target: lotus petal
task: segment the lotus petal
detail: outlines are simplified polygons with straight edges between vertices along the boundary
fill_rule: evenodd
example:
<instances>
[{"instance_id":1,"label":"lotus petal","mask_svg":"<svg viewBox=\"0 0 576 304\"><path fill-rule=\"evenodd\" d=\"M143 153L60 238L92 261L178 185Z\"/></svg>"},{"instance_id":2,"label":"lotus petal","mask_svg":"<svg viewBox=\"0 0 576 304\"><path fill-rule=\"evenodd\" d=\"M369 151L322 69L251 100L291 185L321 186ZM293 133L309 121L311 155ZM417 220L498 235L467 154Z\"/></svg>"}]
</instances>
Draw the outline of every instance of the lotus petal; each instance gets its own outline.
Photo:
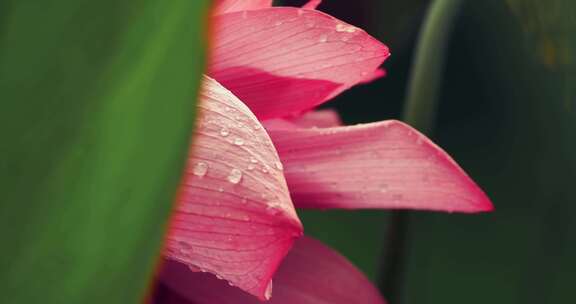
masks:
<instances>
[{"instance_id":1,"label":"lotus petal","mask_svg":"<svg viewBox=\"0 0 576 304\"><path fill-rule=\"evenodd\" d=\"M402 122L391 120L382 122L330 128L300 128L293 125L271 121L265 124L285 167L285 174L294 203L298 208L344 208L348 209L365 208L419 209L464 212L476 212L492 210L493 206L488 198L450 156L426 137Z\"/></svg>"},{"instance_id":2,"label":"lotus petal","mask_svg":"<svg viewBox=\"0 0 576 304\"><path fill-rule=\"evenodd\" d=\"M388 48L362 30L319 11L289 7L276 7L266 9L237 12L216 16L214 20L214 33L213 50L209 66L209 75L216 79L247 104L259 119L276 118L300 113L322 103L348 88L369 79L373 78L379 66L389 55Z\"/></svg>"},{"instance_id":3,"label":"lotus petal","mask_svg":"<svg viewBox=\"0 0 576 304\"><path fill-rule=\"evenodd\" d=\"M214 13L215 15L233 12L238 11L251 10L258 9L267 8L272 6L272 0L216 0L215 3Z\"/></svg>"},{"instance_id":4,"label":"lotus petal","mask_svg":"<svg viewBox=\"0 0 576 304\"><path fill-rule=\"evenodd\" d=\"M302 6L302 8L309 9L315 9L321 4L322 0L311 0L306 3L306 4Z\"/></svg>"},{"instance_id":5,"label":"lotus petal","mask_svg":"<svg viewBox=\"0 0 576 304\"><path fill-rule=\"evenodd\" d=\"M290 122L300 127L307 128L326 128L340 126L342 125L342 122L338 113L338 112L332 109L322 109L320 110L310 111L298 116L291 118L285 119Z\"/></svg>"},{"instance_id":6,"label":"lotus petal","mask_svg":"<svg viewBox=\"0 0 576 304\"><path fill-rule=\"evenodd\" d=\"M278 266L291 247L295 239L302 235L302 227L292 204L277 154L268 135L256 118L242 102L215 81L206 77L203 84L199 107L199 114L188 164L173 216L164 254L168 258L187 265L194 271L209 272L264 300L268 284Z\"/></svg>"},{"instance_id":7,"label":"lotus petal","mask_svg":"<svg viewBox=\"0 0 576 304\"><path fill-rule=\"evenodd\" d=\"M385 304L378 291L364 275L344 257L318 241L307 237L298 240L280 267L275 277L272 297L268 303L277 304ZM261 302L237 288L229 286L222 281L202 273L192 273L180 265L167 262L161 275L161 280L166 287L157 299L156 304L175 304L179 303L210 304L257 304Z\"/></svg>"}]
</instances>

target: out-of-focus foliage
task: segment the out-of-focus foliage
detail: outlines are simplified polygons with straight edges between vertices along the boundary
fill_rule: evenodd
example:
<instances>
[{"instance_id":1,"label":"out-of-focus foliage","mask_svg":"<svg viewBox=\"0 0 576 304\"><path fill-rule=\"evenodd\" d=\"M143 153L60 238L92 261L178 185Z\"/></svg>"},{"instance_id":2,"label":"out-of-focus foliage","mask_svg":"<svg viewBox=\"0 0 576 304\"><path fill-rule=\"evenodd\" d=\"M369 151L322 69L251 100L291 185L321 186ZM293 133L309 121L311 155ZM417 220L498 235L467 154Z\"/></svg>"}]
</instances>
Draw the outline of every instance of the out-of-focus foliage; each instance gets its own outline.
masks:
<instances>
[{"instance_id":1,"label":"out-of-focus foliage","mask_svg":"<svg viewBox=\"0 0 576 304\"><path fill-rule=\"evenodd\" d=\"M189 144L199 78L203 65L207 2L182 0L165 2L151 0L105 1L74 0L16 1L2 0L0 4L0 156L0 239L3 245L0 255L0 303L141 303L157 257Z\"/></svg>"},{"instance_id":2,"label":"out-of-focus foliage","mask_svg":"<svg viewBox=\"0 0 576 304\"><path fill-rule=\"evenodd\" d=\"M446 68L440 93L434 139L454 156L495 202L496 210L493 214L473 215L415 213L410 223L407 271L403 285L404 303L567 303L572 297L573 275L576 271L576 207L571 189L576 178L576 29L575 20L576 2L568 0L545 1L513 0L466 1L447 49ZM302 212L307 233L318 236L348 256L375 280L378 272L388 213L362 211L354 214L339 212ZM389 75L378 82L351 90L334 103L348 122L360 122L400 116L414 47L414 33L406 31L405 35L413 37L402 50L391 48L392 56L386 66ZM387 13L371 11L370 15L386 14L395 8L395 2L366 1L360 1L367 11L376 6L385 6ZM387 43L391 37L384 31L374 34ZM372 22L381 23L380 28L388 27L386 19L376 17ZM324 9L338 9L327 2Z\"/></svg>"},{"instance_id":3,"label":"out-of-focus foliage","mask_svg":"<svg viewBox=\"0 0 576 304\"><path fill-rule=\"evenodd\" d=\"M461 19L461 26L452 43L440 117L439 141L457 156L487 190L495 202L496 213L480 218L458 217L442 215L420 215L415 227L409 276L405 292L411 303L455 302L464 300L468 303L564 303L573 297L570 274L576 273L576 216L576 207L571 191L576 175L576 107L576 84L573 80L576 72L573 60L576 39L574 17L576 5L573 1L509 1L505 3L496 0L469 3Z\"/></svg>"}]
</instances>

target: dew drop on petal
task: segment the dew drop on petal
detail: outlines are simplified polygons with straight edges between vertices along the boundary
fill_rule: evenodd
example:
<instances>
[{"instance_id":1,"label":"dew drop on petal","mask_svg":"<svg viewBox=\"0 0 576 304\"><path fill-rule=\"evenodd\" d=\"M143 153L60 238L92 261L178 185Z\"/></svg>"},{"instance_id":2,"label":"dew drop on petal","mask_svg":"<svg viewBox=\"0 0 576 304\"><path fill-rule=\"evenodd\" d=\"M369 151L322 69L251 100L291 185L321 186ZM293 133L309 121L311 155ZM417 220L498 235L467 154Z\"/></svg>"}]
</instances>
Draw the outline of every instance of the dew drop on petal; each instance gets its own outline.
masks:
<instances>
[{"instance_id":1,"label":"dew drop on petal","mask_svg":"<svg viewBox=\"0 0 576 304\"><path fill-rule=\"evenodd\" d=\"M197 176L202 177L206 175L208 170L208 166L206 163L202 162L199 162L195 164L193 168L193 174Z\"/></svg>"},{"instance_id":2,"label":"dew drop on petal","mask_svg":"<svg viewBox=\"0 0 576 304\"><path fill-rule=\"evenodd\" d=\"M418 137L416 141L417 146L418 145L422 145L423 143L423 142L422 138Z\"/></svg>"},{"instance_id":3,"label":"dew drop on petal","mask_svg":"<svg viewBox=\"0 0 576 304\"><path fill-rule=\"evenodd\" d=\"M327 41L328 39L327 35L323 34L319 37L319 42L323 43Z\"/></svg>"},{"instance_id":4,"label":"dew drop on petal","mask_svg":"<svg viewBox=\"0 0 576 304\"><path fill-rule=\"evenodd\" d=\"M270 300L272 296L272 290L273 288L272 279L268 284L266 288L264 296L266 300Z\"/></svg>"},{"instance_id":5,"label":"dew drop on petal","mask_svg":"<svg viewBox=\"0 0 576 304\"><path fill-rule=\"evenodd\" d=\"M226 127L222 127L220 131L220 135L224 137L228 136L230 133L229 129Z\"/></svg>"},{"instance_id":6,"label":"dew drop on petal","mask_svg":"<svg viewBox=\"0 0 576 304\"><path fill-rule=\"evenodd\" d=\"M356 30L356 28L350 25L345 24L341 23L340 23L336 25L336 31L339 32L343 32L354 33Z\"/></svg>"},{"instance_id":7,"label":"dew drop on petal","mask_svg":"<svg viewBox=\"0 0 576 304\"><path fill-rule=\"evenodd\" d=\"M280 204L276 202L268 202L267 205L266 210L269 214L274 215L276 215L280 213L282 208L281 204Z\"/></svg>"},{"instance_id":8,"label":"dew drop on petal","mask_svg":"<svg viewBox=\"0 0 576 304\"><path fill-rule=\"evenodd\" d=\"M380 192L383 193L389 192L388 191L389 186L386 184L381 184L379 188L380 188Z\"/></svg>"},{"instance_id":9,"label":"dew drop on petal","mask_svg":"<svg viewBox=\"0 0 576 304\"><path fill-rule=\"evenodd\" d=\"M227 178L228 181L233 184L237 184L241 181L242 177L242 171L236 168L235 168L231 170Z\"/></svg>"},{"instance_id":10,"label":"dew drop on petal","mask_svg":"<svg viewBox=\"0 0 576 304\"><path fill-rule=\"evenodd\" d=\"M234 144L240 146L242 146L244 144L244 140L241 138L235 138L234 140Z\"/></svg>"},{"instance_id":11,"label":"dew drop on petal","mask_svg":"<svg viewBox=\"0 0 576 304\"><path fill-rule=\"evenodd\" d=\"M189 269L193 272L205 272L205 270L201 269L198 267L194 265L190 264L187 265Z\"/></svg>"},{"instance_id":12,"label":"dew drop on petal","mask_svg":"<svg viewBox=\"0 0 576 304\"><path fill-rule=\"evenodd\" d=\"M257 159L253 157L250 157L250 162L256 164L254 163L258 163Z\"/></svg>"},{"instance_id":13,"label":"dew drop on petal","mask_svg":"<svg viewBox=\"0 0 576 304\"><path fill-rule=\"evenodd\" d=\"M190 244L185 241L178 241L178 246L182 249L187 250L191 250L192 248Z\"/></svg>"},{"instance_id":14,"label":"dew drop on petal","mask_svg":"<svg viewBox=\"0 0 576 304\"><path fill-rule=\"evenodd\" d=\"M281 171L284 169L282 163L278 161L275 163L276 170L277 169Z\"/></svg>"}]
</instances>

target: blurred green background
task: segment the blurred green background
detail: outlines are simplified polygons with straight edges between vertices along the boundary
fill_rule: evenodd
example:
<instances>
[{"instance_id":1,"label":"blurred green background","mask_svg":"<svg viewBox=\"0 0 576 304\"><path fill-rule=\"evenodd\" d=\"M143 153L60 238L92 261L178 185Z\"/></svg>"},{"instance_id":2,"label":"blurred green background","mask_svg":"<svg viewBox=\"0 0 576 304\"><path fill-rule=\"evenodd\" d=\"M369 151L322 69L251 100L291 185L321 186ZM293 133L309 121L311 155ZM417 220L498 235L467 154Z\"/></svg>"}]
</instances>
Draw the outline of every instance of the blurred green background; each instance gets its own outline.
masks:
<instances>
[{"instance_id":1,"label":"blurred green background","mask_svg":"<svg viewBox=\"0 0 576 304\"><path fill-rule=\"evenodd\" d=\"M446 46L444 72L440 71L441 83L439 88L438 105L432 138L450 153L483 188L494 202L496 210L493 214L468 215L412 212L408 221L403 272L398 277L398 290L389 296L392 303L565 303L573 301L574 276L576 272L576 200L572 195L576 174L576 2L569 0L540 1L536 0L485 0L481 1L462 1ZM347 124L402 117L411 66L419 32L431 1L417 0L355 0L353 6L347 1L324 1L320 9L346 21L364 28L390 47L392 55L385 65L389 75L377 82L352 89L327 106L337 107ZM300 211L307 232L336 247L377 282L382 279L379 274L383 257L388 251L385 241L392 213L375 211L345 212ZM304 1L285 1L295 5Z\"/></svg>"}]
</instances>

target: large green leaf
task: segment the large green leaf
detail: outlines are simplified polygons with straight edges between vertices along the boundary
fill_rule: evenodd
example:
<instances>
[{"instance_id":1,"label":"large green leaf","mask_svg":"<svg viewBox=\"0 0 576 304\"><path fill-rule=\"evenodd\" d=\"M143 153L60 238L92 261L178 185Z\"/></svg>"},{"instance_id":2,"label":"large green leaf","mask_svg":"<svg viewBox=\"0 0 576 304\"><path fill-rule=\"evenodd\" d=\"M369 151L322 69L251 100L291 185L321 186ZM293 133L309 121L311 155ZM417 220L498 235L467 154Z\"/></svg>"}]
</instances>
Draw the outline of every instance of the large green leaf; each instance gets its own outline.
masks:
<instances>
[{"instance_id":1,"label":"large green leaf","mask_svg":"<svg viewBox=\"0 0 576 304\"><path fill-rule=\"evenodd\" d=\"M1 0L0 5L0 228L2 247L0 254L0 303L137 303L142 302L160 250L161 242L184 163L192 125L199 79L203 67L207 0L156 1L152 0L53 0L33 1Z\"/></svg>"}]
</instances>

